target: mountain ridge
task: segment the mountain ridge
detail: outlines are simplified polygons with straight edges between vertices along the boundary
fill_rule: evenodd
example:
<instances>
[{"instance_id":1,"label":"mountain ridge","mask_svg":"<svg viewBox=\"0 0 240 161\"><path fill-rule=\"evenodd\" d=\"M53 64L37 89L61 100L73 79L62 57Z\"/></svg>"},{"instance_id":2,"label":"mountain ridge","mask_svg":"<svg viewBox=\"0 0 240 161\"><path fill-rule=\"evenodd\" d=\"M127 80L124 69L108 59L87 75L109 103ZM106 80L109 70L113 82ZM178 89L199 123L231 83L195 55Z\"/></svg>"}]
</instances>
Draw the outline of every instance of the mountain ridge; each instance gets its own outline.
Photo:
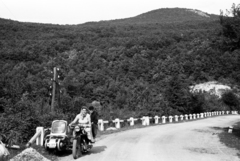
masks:
<instances>
[{"instance_id":1,"label":"mountain ridge","mask_svg":"<svg viewBox=\"0 0 240 161\"><path fill-rule=\"evenodd\" d=\"M23 22L15 20L0 18L0 24L1 22L8 23L20 23L35 24L39 25L43 24L43 25L64 26L86 25L93 24L133 24L164 23L173 23L177 22L196 21L209 21L216 20L218 19L218 15L210 14L207 13L199 10L194 9L180 8L159 8L161 9L152 10L138 15L133 17L118 19L109 20L91 21L79 24L75 24L67 25L69 24L64 25L58 24L45 23L29 22Z\"/></svg>"},{"instance_id":2,"label":"mountain ridge","mask_svg":"<svg viewBox=\"0 0 240 161\"><path fill-rule=\"evenodd\" d=\"M160 24L173 23L183 22L196 21L213 21L218 20L219 16L218 15L210 14L207 13L199 10L194 9L180 8L160 8L162 9L158 9L143 13L133 17L121 19L103 21L91 22L87 22L83 24L87 24L135 24L145 24L156 23Z\"/></svg>"}]
</instances>

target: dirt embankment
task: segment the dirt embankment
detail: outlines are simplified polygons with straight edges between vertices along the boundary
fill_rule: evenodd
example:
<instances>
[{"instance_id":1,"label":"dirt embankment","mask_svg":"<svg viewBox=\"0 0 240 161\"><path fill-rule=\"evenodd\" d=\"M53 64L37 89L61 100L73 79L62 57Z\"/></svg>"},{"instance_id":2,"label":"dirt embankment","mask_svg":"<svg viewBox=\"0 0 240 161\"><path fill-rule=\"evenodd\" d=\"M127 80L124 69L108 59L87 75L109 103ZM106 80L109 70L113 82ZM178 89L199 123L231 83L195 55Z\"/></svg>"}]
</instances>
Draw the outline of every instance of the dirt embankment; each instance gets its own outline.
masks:
<instances>
[{"instance_id":1,"label":"dirt embankment","mask_svg":"<svg viewBox=\"0 0 240 161\"><path fill-rule=\"evenodd\" d=\"M46 158L36 151L36 150L32 148L28 148L26 149L16 156L13 158L9 160L11 161L50 161L50 160Z\"/></svg>"}]
</instances>

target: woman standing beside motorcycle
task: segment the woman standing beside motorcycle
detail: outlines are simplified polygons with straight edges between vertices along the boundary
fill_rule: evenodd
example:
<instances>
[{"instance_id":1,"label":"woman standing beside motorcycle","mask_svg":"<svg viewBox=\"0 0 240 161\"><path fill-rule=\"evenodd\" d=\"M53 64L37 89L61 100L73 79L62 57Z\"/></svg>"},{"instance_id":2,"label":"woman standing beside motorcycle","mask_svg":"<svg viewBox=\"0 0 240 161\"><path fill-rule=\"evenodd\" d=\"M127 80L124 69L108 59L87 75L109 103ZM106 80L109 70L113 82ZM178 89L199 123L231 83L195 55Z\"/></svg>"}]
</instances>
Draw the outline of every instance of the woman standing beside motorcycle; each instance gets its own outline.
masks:
<instances>
[{"instance_id":1,"label":"woman standing beside motorcycle","mask_svg":"<svg viewBox=\"0 0 240 161\"><path fill-rule=\"evenodd\" d=\"M74 124L78 124L82 125L86 127L85 130L87 132L88 138L92 143L93 141L93 139L91 129L91 120L90 116L87 112L87 107L83 106L81 110L81 111L69 125L70 126L72 126Z\"/></svg>"}]
</instances>

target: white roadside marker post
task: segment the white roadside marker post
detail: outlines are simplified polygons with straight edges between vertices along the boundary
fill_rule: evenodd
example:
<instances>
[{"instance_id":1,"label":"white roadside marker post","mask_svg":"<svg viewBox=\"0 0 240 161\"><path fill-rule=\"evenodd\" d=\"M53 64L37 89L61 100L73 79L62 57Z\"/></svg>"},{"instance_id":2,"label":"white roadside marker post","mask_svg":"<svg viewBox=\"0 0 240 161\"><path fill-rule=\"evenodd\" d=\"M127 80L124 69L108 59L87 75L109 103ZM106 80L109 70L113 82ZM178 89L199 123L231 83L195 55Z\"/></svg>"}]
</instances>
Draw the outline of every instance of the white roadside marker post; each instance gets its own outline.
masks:
<instances>
[{"instance_id":1,"label":"white roadside marker post","mask_svg":"<svg viewBox=\"0 0 240 161\"><path fill-rule=\"evenodd\" d=\"M180 115L180 120L183 121L184 116L182 115Z\"/></svg>"},{"instance_id":2,"label":"white roadside marker post","mask_svg":"<svg viewBox=\"0 0 240 161\"><path fill-rule=\"evenodd\" d=\"M173 116L175 117L175 122L179 122L178 121L179 116L177 115Z\"/></svg>"},{"instance_id":3,"label":"white roadside marker post","mask_svg":"<svg viewBox=\"0 0 240 161\"><path fill-rule=\"evenodd\" d=\"M169 116L169 122L172 123L172 120L173 116Z\"/></svg>"},{"instance_id":4,"label":"white roadside marker post","mask_svg":"<svg viewBox=\"0 0 240 161\"><path fill-rule=\"evenodd\" d=\"M99 119L98 122L98 127L100 131L104 131L104 123L109 123L109 121L104 121L101 119Z\"/></svg>"},{"instance_id":5,"label":"white roadside marker post","mask_svg":"<svg viewBox=\"0 0 240 161\"><path fill-rule=\"evenodd\" d=\"M155 124L158 124L159 123L159 119L160 117L156 115L154 118L155 120Z\"/></svg>"},{"instance_id":6,"label":"white roadside marker post","mask_svg":"<svg viewBox=\"0 0 240 161\"><path fill-rule=\"evenodd\" d=\"M127 121L131 122L130 123L130 126L134 126L134 121L138 120L132 117L130 117Z\"/></svg>"},{"instance_id":7,"label":"white roadside marker post","mask_svg":"<svg viewBox=\"0 0 240 161\"><path fill-rule=\"evenodd\" d=\"M164 116L162 116L162 123L166 123L166 117Z\"/></svg>"}]
</instances>

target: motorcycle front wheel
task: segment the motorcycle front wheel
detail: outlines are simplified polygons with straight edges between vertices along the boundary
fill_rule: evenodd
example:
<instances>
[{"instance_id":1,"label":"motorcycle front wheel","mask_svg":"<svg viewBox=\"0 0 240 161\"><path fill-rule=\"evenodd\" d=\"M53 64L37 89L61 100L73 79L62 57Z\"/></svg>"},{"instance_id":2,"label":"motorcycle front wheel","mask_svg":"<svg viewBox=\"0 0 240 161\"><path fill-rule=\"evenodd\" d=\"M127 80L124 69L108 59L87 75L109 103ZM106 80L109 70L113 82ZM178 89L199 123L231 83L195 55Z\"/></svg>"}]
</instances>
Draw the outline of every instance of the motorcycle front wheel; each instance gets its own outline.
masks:
<instances>
[{"instance_id":1,"label":"motorcycle front wheel","mask_svg":"<svg viewBox=\"0 0 240 161\"><path fill-rule=\"evenodd\" d=\"M82 151L80 150L82 150L80 142L80 138L76 139L73 140L72 154L74 159L78 159L77 158L82 156Z\"/></svg>"}]
</instances>

